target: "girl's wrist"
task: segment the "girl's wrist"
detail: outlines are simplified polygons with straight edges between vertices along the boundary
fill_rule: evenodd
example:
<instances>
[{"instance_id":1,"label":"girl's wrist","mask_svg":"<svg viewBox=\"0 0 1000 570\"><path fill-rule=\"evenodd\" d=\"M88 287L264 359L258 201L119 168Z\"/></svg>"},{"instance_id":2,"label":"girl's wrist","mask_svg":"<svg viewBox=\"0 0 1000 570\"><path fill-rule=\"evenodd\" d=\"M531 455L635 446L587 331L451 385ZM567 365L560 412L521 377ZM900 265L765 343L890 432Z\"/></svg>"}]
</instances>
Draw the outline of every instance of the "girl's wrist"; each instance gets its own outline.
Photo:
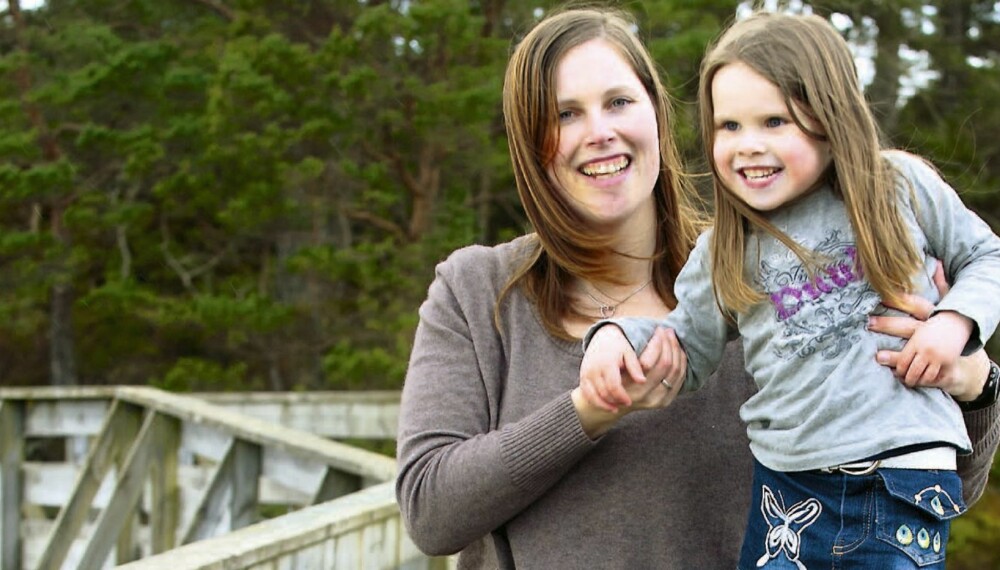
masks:
<instances>
[{"instance_id":1,"label":"girl's wrist","mask_svg":"<svg viewBox=\"0 0 1000 570\"><path fill-rule=\"evenodd\" d=\"M616 412L611 412L590 404L584 397L580 388L576 387L571 392L570 396L579 418L582 429L589 438L595 439L605 434L622 417L628 413L623 407Z\"/></svg>"}]
</instances>

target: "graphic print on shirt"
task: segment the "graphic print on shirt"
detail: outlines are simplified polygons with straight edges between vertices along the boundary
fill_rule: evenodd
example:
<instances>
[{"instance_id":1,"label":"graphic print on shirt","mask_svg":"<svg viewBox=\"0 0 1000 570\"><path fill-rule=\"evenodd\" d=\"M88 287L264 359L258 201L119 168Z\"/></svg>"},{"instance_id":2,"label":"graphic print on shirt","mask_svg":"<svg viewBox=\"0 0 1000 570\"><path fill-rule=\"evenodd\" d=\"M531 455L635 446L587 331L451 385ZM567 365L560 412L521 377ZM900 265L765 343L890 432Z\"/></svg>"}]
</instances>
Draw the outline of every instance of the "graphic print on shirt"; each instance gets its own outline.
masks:
<instances>
[{"instance_id":1,"label":"graphic print on shirt","mask_svg":"<svg viewBox=\"0 0 1000 570\"><path fill-rule=\"evenodd\" d=\"M822 506L818 500L813 498L795 504L786 510L782 501L778 499L767 485L763 485L761 511L769 527L765 540L765 553L755 562L758 568L763 567L783 553L788 560L796 565L799 570L807 570L807 568L799 559L803 530L818 519L822 511Z\"/></svg>"},{"instance_id":2,"label":"graphic print on shirt","mask_svg":"<svg viewBox=\"0 0 1000 570\"><path fill-rule=\"evenodd\" d=\"M811 277L802 261L782 246L783 253L764 257L760 262L757 278L759 286L768 294L768 310L773 310L776 328L775 356L784 360L807 357L819 352L826 360L834 359L859 342L869 314L880 302L880 298L864 277L854 242L846 238L841 230L833 230L813 249L822 260L827 260L821 270Z\"/></svg>"}]
</instances>

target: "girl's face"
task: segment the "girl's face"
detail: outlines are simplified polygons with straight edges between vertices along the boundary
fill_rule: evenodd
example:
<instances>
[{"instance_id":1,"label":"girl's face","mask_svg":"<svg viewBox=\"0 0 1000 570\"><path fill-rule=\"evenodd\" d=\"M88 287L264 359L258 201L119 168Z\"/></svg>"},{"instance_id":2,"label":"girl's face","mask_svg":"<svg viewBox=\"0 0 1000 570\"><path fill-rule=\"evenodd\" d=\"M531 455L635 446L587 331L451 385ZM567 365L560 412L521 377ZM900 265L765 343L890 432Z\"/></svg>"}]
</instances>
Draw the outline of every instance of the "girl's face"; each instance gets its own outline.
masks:
<instances>
[{"instance_id":1,"label":"girl's face","mask_svg":"<svg viewBox=\"0 0 1000 570\"><path fill-rule=\"evenodd\" d=\"M724 186L758 211L771 211L789 203L813 189L832 161L829 143L812 138L796 125L777 86L745 64L737 62L719 68L712 81L711 93L714 110L714 142L712 153L714 164ZM797 115L810 130L823 133L821 127L810 120L801 109L797 109Z\"/></svg>"},{"instance_id":2,"label":"girl's face","mask_svg":"<svg viewBox=\"0 0 1000 570\"><path fill-rule=\"evenodd\" d=\"M652 191L660 170L659 143L655 111L652 102L629 63L605 40L595 39L575 47L566 53L556 69L555 85L559 119L558 146L556 155L546 167L549 178L568 198L573 207L587 219L604 226L619 226L641 212L651 216L654 206Z\"/></svg>"}]
</instances>

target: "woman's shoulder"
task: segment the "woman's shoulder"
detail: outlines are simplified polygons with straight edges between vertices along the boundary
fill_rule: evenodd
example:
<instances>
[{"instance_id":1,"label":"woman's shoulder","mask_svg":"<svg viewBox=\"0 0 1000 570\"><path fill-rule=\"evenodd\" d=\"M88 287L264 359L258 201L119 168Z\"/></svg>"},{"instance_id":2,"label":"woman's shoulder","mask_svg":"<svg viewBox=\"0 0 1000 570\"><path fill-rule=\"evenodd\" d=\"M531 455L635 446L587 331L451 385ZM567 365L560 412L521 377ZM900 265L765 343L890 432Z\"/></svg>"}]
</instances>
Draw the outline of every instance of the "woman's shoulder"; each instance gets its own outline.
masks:
<instances>
[{"instance_id":1,"label":"woman's shoulder","mask_svg":"<svg viewBox=\"0 0 1000 570\"><path fill-rule=\"evenodd\" d=\"M437 274L458 281L487 287L491 285L502 286L517 267L530 256L537 246L537 240L534 234L529 234L495 245L487 245L475 244L466 246L454 251L437 266Z\"/></svg>"}]
</instances>

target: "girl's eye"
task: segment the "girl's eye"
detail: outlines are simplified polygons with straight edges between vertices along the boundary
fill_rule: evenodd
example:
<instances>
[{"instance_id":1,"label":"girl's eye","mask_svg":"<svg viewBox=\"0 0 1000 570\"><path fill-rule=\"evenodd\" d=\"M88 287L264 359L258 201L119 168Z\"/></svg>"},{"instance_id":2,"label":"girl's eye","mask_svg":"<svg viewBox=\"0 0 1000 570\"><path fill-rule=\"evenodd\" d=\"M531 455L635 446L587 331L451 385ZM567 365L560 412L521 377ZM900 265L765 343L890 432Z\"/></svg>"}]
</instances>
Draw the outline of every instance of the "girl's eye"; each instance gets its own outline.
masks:
<instances>
[{"instance_id":1,"label":"girl's eye","mask_svg":"<svg viewBox=\"0 0 1000 570\"><path fill-rule=\"evenodd\" d=\"M739 129L739 125L733 121L725 121L720 124L720 129L728 131L736 131Z\"/></svg>"},{"instance_id":2,"label":"girl's eye","mask_svg":"<svg viewBox=\"0 0 1000 570\"><path fill-rule=\"evenodd\" d=\"M572 111L567 110L563 110L558 112L558 118L560 122L565 121L571 119L574 115Z\"/></svg>"},{"instance_id":3,"label":"girl's eye","mask_svg":"<svg viewBox=\"0 0 1000 570\"><path fill-rule=\"evenodd\" d=\"M782 126L787 123L783 118L779 117L772 117L767 119L766 124L769 128L774 128Z\"/></svg>"},{"instance_id":4,"label":"girl's eye","mask_svg":"<svg viewBox=\"0 0 1000 570\"><path fill-rule=\"evenodd\" d=\"M632 102L628 99L623 97L619 97L611 100L611 107L616 108L625 107Z\"/></svg>"}]
</instances>

